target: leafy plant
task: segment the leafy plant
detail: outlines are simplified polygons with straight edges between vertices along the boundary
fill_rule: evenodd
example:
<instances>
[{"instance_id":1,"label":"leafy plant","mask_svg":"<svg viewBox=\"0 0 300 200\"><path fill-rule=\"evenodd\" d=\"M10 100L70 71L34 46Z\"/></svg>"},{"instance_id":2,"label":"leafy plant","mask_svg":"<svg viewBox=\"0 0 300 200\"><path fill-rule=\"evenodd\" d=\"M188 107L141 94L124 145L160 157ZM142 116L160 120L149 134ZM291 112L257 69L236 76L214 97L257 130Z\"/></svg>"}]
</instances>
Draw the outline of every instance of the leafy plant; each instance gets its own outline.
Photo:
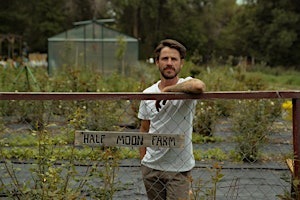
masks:
<instances>
[{"instance_id":1,"label":"leafy plant","mask_svg":"<svg viewBox=\"0 0 300 200\"><path fill-rule=\"evenodd\" d=\"M92 169L90 176L94 177L99 178L103 181L103 185L96 187L93 185L88 183L87 185L90 189L92 192L94 198L107 199L108 199L112 200L114 194L117 190L117 183L115 179L117 176L118 171L119 167L118 160L119 162L119 152L118 154L119 149L117 148L105 148L105 149L101 154L101 156L94 161L98 161L93 164Z\"/></svg>"},{"instance_id":2,"label":"leafy plant","mask_svg":"<svg viewBox=\"0 0 300 200\"><path fill-rule=\"evenodd\" d=\"M196 107L196 110L194 119L194 123L193 128L194 128L194 132L204 136L213 136L213 127L217 119L217 113L216 108L213 101L206 101L202 102L199 102Z\"/></svg>"},{"instance_id":3,"label":"leafy plant","mask_svg":"<svg viewBox=\"0 0 300 200\"><path fill-rule=\"evenodd\" d=\"M234 125L232 129L236 136L237 145L236 150L240 155L242 160L248 162L254 162L258 160L259 154L259 148L266 140L267 136L271 134L272 126L273 122L277 119L278 115L278 106L273 101L261 100L245 100L243 101L237 101L236 109L232 115L232 122Z\"/></svg>"},{"instance_id":4,"label":"leafy plant","mask_svg":"<svg viewBox=\"0 0 300 200\"><path fill-rule=\"evenodd\" d=\"M218 148L210 148L210 149L206 151L200 150L194 150L194 154L195 160L217 160L222 161L228 159L228 157L226 153L220 149Z\"/></svg>"},{"instance_id":5,"label":"leafy plant","mask_svg":"<svg viewBox=\"0 0 300 200\"><path fill-rule=\"evenodd\" d=\"M192 179L192 195L191 199L194 200L216 200L217 198L216 194L217 190L217 184L221 181L224 176L225 175L221 173L222 167L219 163L215 162L211 168L207 167L208 172L211 174L211 179L206 181L205 181L200 178L195 182L194 183Z\"/></svg>"},{"instance_id":6,"label":"leafy plant","mask_svg":"<svg viewBox=\"0 0 300 200\"><path fill-rule=\"evenodd\" d=\"M223 140L222 139L217 137L211 136L207 136L201 135L197 133L193 133L192 140L192 142L196 144L209 143L213 143L219 141Z\"/></svg>"}]
</instances>

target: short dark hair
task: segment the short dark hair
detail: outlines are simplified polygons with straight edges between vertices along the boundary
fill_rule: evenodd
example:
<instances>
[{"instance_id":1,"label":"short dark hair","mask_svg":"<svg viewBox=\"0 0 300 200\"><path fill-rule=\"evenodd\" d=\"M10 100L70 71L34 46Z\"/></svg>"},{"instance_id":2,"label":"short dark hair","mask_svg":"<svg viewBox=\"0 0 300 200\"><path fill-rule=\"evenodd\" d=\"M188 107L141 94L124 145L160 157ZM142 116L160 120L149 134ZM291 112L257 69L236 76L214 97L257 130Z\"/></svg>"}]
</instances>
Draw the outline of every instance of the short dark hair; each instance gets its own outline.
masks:
<instances>
[{"instance_id":1,"label":"short dark hair","mask_svg":"<svg viewBox=\"0 0 300 200\"><path fill-rule=\"evenodd\" d=\"M155 59L158 60L160 55L161 50L165 47L167 47L175 49L179 52L181 60L182 59L184 59L186 54L186 48L182 44L175 40L171 39L167 39L160 41L159 45L156 48L154 52L155 54Z\"/></svg>"}]
</instances>

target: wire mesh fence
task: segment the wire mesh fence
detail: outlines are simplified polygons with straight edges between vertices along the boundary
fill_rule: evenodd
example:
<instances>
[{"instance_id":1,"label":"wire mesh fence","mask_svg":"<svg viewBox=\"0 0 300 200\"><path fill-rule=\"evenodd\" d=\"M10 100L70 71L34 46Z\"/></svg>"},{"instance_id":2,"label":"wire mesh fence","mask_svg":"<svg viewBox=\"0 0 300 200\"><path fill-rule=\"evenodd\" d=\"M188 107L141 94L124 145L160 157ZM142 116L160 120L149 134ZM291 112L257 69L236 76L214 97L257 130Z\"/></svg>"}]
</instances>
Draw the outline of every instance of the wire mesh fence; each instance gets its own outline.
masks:
<instances>
[{"instance_id":1,"label":"wire mesh fence","mask_svg":"<svg viewBox=\"0 0 300 200\"><path fill-rule=\"evenodd\" d=\"M107 146L103 144L97 145L101 138L89 138L95 145L74 145L75 131L84 130L103 132L124 132L139 133L140 121L137 116L140 104L138 99L111 98L96 100L73 100L69 101L55 100L34 101L30 100L0 100L1 112L0 120L1 142L0 150L1 160L0 192L1 198L14 199L123 199L147 199L146 189L143 182L138 149L142 144L137 142L137 138L130 137L116 138L123 141L122 145ZM185 140L192 144L195 163L190 180L191 187L190 194L190 199L286 199L291 197L291 173L286 163L287 158L294 158L291 113L291 105L287 99L251 99L229 100L212 99L206 100L197 99L181 100L172 99L162 105L161 112L173 105L175 101L193 101L197 103L192 126L192 136L186 135ZM173 148L157 147L163 148L175 155L184 152L185 148ZM168 144L166 140L154 140L150 141L159 145ZM174 126L180 123L170 116L167 120L174 121ZM186 131L181 128L183 135Z\"/></svg>"}]
</instances>

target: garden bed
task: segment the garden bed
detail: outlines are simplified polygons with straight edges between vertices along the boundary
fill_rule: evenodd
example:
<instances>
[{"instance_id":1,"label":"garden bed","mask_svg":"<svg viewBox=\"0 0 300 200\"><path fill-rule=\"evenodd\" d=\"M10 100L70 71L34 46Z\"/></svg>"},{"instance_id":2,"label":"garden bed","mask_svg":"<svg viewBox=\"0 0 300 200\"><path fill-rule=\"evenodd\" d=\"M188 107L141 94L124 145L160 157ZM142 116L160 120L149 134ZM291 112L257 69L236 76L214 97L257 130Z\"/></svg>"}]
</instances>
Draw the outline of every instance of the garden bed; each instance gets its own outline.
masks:
<instances>
[{"instance_id":1,"label":"garden bed","mask_svg":"<svg viewBox=\"0 0 300 200\"><path fill-rule=\"evenodd\" d=\"M268 141L259 149L263 159L256 162L239 162L232 160L218 160L209 154L202 157L202 159L196 161L196 166L192 172L193 176L193 187L195 192L201 188L201 193L193 193L196 195L203 195L213 187L211 180L215 175L217 169L213 167L216 162L221 168L219 173L224 175L222 179L217 183L217 192L216 196L218 200L227 199L243 199L247 200L252 199L275 199L277 195L284 195L290 188L290 172L284 161L283 157L292 153L292 136L290 130L283 128L282 131L274 133L268 137ZM112 199L134 199L147 200L139 167L141 162L136 158L126 158L118 161L118 168L115 175L115 191ZM214 149L220 149L228 155L234 150L237 144L233 139L234 135L230 130L231 125L226 119L222 119L216 126L214 132L214 137L220 138L216 142L210 143L194 144L194 150L200 150L204 152ZM32 166L36 164L36 160L23 160L11 159L14 169L18 169L16 175L20 183L25 183L32 180ZM28 124L22 124L18 123L14 120L10 120L10 123L6 123L7 133L1 137L8 137L12 134L27 134L31 132ZM83 164L80 162L75 165L76 176L79 177L86 172L87 168L92 166L92 163ZM93 199L93 191L88 187L83 187L80 192L88 199ZM103 178L95 178L89 181L94 188L103 187ZM4 175L5 171L1 170L0 174L4 182L7 183L12 180ZM57 160L55 166L59 167L69 161L61 161ZM58 129L54 131L57 135L59 128L64 124L58 125L56 122L56 126L52 126L51 129ZM8 198L6 193L1 193L1 199ZM98 163L100 167L105 167L104 163ZM5 163L0 164L2 170ZM132 152L138 150L132 148Z\"/></svg>"}]
</instances>

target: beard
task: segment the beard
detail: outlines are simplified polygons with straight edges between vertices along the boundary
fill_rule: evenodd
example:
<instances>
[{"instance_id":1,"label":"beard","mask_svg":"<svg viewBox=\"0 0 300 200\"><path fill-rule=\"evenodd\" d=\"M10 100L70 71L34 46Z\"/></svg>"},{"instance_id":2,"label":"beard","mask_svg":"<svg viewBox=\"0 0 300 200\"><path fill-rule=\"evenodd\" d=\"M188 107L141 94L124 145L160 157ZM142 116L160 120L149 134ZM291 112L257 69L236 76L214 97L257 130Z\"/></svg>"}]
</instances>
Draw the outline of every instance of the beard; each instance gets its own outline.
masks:
<instances>
[{"instance_id":1,"label":"beard","mask_svg":"<svg viewBox=\"0 0 300 200\"><path fill-rule=\"evenodd\" d=\"M177 77L178 73L179 75L180 70L176 70L175 68L171 67L167 67L163 69L160 68L160 72L163 78L168 79L172 79L176 77ZM165 69L173 69L174 71L175 72L170 74L165 71Z\"/></svg>"}]
</instances>

